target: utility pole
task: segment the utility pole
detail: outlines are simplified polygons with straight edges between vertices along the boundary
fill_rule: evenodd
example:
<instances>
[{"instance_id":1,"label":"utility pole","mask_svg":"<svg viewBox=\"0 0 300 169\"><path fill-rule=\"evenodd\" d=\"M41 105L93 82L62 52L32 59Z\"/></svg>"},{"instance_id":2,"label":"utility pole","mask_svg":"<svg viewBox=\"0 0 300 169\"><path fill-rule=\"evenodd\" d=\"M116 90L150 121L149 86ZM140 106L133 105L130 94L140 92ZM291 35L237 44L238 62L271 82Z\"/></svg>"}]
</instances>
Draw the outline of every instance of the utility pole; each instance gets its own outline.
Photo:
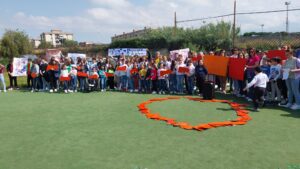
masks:
<instances>
[{"instance_id":1,"label":"utility pole","mask_svg":"<svg viewBox=\"0 0 300 169\"><path fill-rule=\"evenodd\" d=\"M174 17L174 33L173 31L174 36L176 36L177 28L177 14L175 10Z\"/></svg>"},{"instance_id":2,"label":"utility pole","mask_svg":"<svg viewBox=\"0 0 300 169\"><path fill-rule=\"evenodd\" d=\"M234 14L233 29L233 37L232 44L233 48L235 48L235 44L236 34L236 0L234 2Z\"/></svg>"},{"instance_id":3,"label":"utility pole","mask_svg":"<svg viewBox=\"0 0 300 169\"><path fill-rule=\"evenodd\" d=\"M264 26L266 25L262 24L261 23L262 33L264 32Z\"/></svg>"},{"instance_id":4,"label":"utility pole","mask_svg":"<svg viewBox=\"0 0 300 169\"><path fill-rule=\"evenodd\" d=\"M286 33L289 33L289 4L290 6L291 2L285 2L286 7L287 5L287 9L286 12L287 10L286 21Z\"/></svg>"}]
</instances>

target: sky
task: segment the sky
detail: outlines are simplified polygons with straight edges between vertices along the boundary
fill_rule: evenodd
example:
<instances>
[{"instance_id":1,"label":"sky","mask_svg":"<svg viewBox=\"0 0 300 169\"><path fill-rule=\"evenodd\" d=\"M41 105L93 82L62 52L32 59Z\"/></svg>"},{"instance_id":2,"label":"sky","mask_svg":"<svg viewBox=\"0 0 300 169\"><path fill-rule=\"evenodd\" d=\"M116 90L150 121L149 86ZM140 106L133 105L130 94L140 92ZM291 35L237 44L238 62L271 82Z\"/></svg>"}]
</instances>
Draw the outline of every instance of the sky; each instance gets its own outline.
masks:
<instances>
[{"instance_id":1,"label":"sky","mask_svg":"<svg viewBox=\"0 0 300 169\"><path fill-rule=\"evenodd\" d=\"M176 10L178 20L182 20L207 17L233 13L233 0L139 0L45 0L0 0L0 8L1 12L0 19L0 38L7 29L16 29L24 31L32 38L38 38L42 32L48 32L52 29L60 29L66 32L74 33L75 40L80 42L87 41L102 43L109 43L114 35L141 29L148 27L154 28L174 25L174 13ZM241 27L241 32L258 31L262 31L261 25L264 24L264 31L272 32L279 31L285 31L286 13L274 13L270 14L250 15L237 16L237 26ZM287 9L284 4L286 0L237 0L237 12L246 12ZM290 32L300 32L300 11L290 12ZM199 22L179 23L179 27L191 27L196 28L201 26L205 23ZM233 17L225 17L217 19L206 20L206 23L215 23L221 21L233 21ZM300 0L291 0L290 8L300 8Z\"/></svg>"}]
</instances>

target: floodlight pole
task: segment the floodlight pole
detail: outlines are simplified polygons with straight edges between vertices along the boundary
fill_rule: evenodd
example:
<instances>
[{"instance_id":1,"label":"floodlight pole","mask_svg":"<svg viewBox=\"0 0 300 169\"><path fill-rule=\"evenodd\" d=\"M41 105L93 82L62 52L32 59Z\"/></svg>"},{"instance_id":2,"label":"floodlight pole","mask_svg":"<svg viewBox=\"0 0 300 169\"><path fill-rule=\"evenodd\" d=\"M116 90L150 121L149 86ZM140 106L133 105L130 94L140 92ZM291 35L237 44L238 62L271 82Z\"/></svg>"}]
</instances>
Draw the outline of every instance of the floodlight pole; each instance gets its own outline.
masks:
<instances>
[{"instance_id":1,"label":"floodlight pole","mask_svg":"<svg viewBox=\"0 0 300 169\"><path fill-rule=\"evenodd\" d=\"M236 0L234 2L234 15L233 28L233 32L232 30L233 34L233 38L232 43L233 48L235 48L235 44L236 34Z\"/></svg>"},{"instance_id":2,"label":"floodlight pole","mask_svg":"<svg viewBox=\"0 0 300 169\"><path fill-rule=\"evenodd\" d=\"M285 4L287 8L286 13L287 11L286 18L286 33L289 33L289 5L292 3L290 2L285 2Z\"/></svg>"}]
</instances>

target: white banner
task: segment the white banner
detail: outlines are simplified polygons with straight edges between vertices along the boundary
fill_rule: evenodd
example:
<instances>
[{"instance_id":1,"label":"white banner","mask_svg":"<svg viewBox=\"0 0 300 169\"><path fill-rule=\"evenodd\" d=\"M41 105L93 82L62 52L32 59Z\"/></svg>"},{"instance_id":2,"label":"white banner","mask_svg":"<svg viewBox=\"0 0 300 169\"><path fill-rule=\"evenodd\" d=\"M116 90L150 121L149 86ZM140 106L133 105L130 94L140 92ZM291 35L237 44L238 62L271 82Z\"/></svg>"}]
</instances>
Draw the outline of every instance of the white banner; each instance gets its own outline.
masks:
<instances>
[{"instance_id":1,"label":"white banner","mask_svg":"<svg viewBox=\"0 0 300 169\"><path fill-rule=\"evenodd\" d=\"M51 58L51 57L55 57L57 60L61 61L61 59L63 56L62 51L58 49L49 49L47 50L46 51L46 60L49 62Z\"/></svg>"},{"instance_id":2,"label":"white banner","mask_svg":"<svg viewBox=\"0 0 300 169\"><path fill-rule=\"evenodd\" d=\"M117 48L115 49L109 49L108 52L108 56L119 56L123 54L126 56L136 56L134 55L141 56L147 56L147 49L143 48Z\"/></svg>"},{"instance_id":3,"label":"white banner","mask_svg":"<svg viewBox=\"0 0 300 169\"><path fill-rule=\"evenodd\" d=\"M83 58L81 59L86 58L86 54L72 53L68 53L68 57L72 59L75 65L77 65L77 58Z\"/></svg>"},{"instance_id":4,"label":"white banner","mask_svg":"<svg viewBox=\"0 0 300 169\"><path fill-rule=\"evenodd\" d=\"M13 74L12 72L13 76L19 77L17 76L27 76L27 70L28 58L14 58L13 61Z\"/></svg>"},{"instance_id":5,"label":"white banner","mask_svg":"<svg viewBox=\"0 0 300 169\"><path fill-rule=\"evenodd\" d=\"M171 51L170 52L171 59L174 60L179 56L177 55L182 55L183 57L184 62L186 59L187 58L188 58L190 50L188 47L187 49L183 49Z\"/></svg>"}]
</instances>

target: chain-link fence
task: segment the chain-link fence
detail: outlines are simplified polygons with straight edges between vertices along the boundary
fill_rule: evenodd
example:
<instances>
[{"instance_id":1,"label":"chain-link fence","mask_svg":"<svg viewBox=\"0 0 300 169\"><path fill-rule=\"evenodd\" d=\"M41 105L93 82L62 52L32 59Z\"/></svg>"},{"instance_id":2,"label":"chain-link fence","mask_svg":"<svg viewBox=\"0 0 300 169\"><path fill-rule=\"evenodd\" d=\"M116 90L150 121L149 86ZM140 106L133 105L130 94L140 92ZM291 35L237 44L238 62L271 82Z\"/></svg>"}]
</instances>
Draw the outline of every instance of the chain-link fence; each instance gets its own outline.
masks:
<instances>
[{"instance_id":1,"label":"chain-link fence","mask_svg":"<svg viewBox=\"0 0 300 169\"><path fill-rule=\"evenodd\" d=\"M237 38L235 46L239 48L252 48L252 47L257 49L264 50L276 49L281 46L286 45L290 46L294 49L300 48L300 34L293 34L285 35L281 34L277 34L275 35L253 36L247 37L242 36Z\"/></svg>"}]
</instances>

